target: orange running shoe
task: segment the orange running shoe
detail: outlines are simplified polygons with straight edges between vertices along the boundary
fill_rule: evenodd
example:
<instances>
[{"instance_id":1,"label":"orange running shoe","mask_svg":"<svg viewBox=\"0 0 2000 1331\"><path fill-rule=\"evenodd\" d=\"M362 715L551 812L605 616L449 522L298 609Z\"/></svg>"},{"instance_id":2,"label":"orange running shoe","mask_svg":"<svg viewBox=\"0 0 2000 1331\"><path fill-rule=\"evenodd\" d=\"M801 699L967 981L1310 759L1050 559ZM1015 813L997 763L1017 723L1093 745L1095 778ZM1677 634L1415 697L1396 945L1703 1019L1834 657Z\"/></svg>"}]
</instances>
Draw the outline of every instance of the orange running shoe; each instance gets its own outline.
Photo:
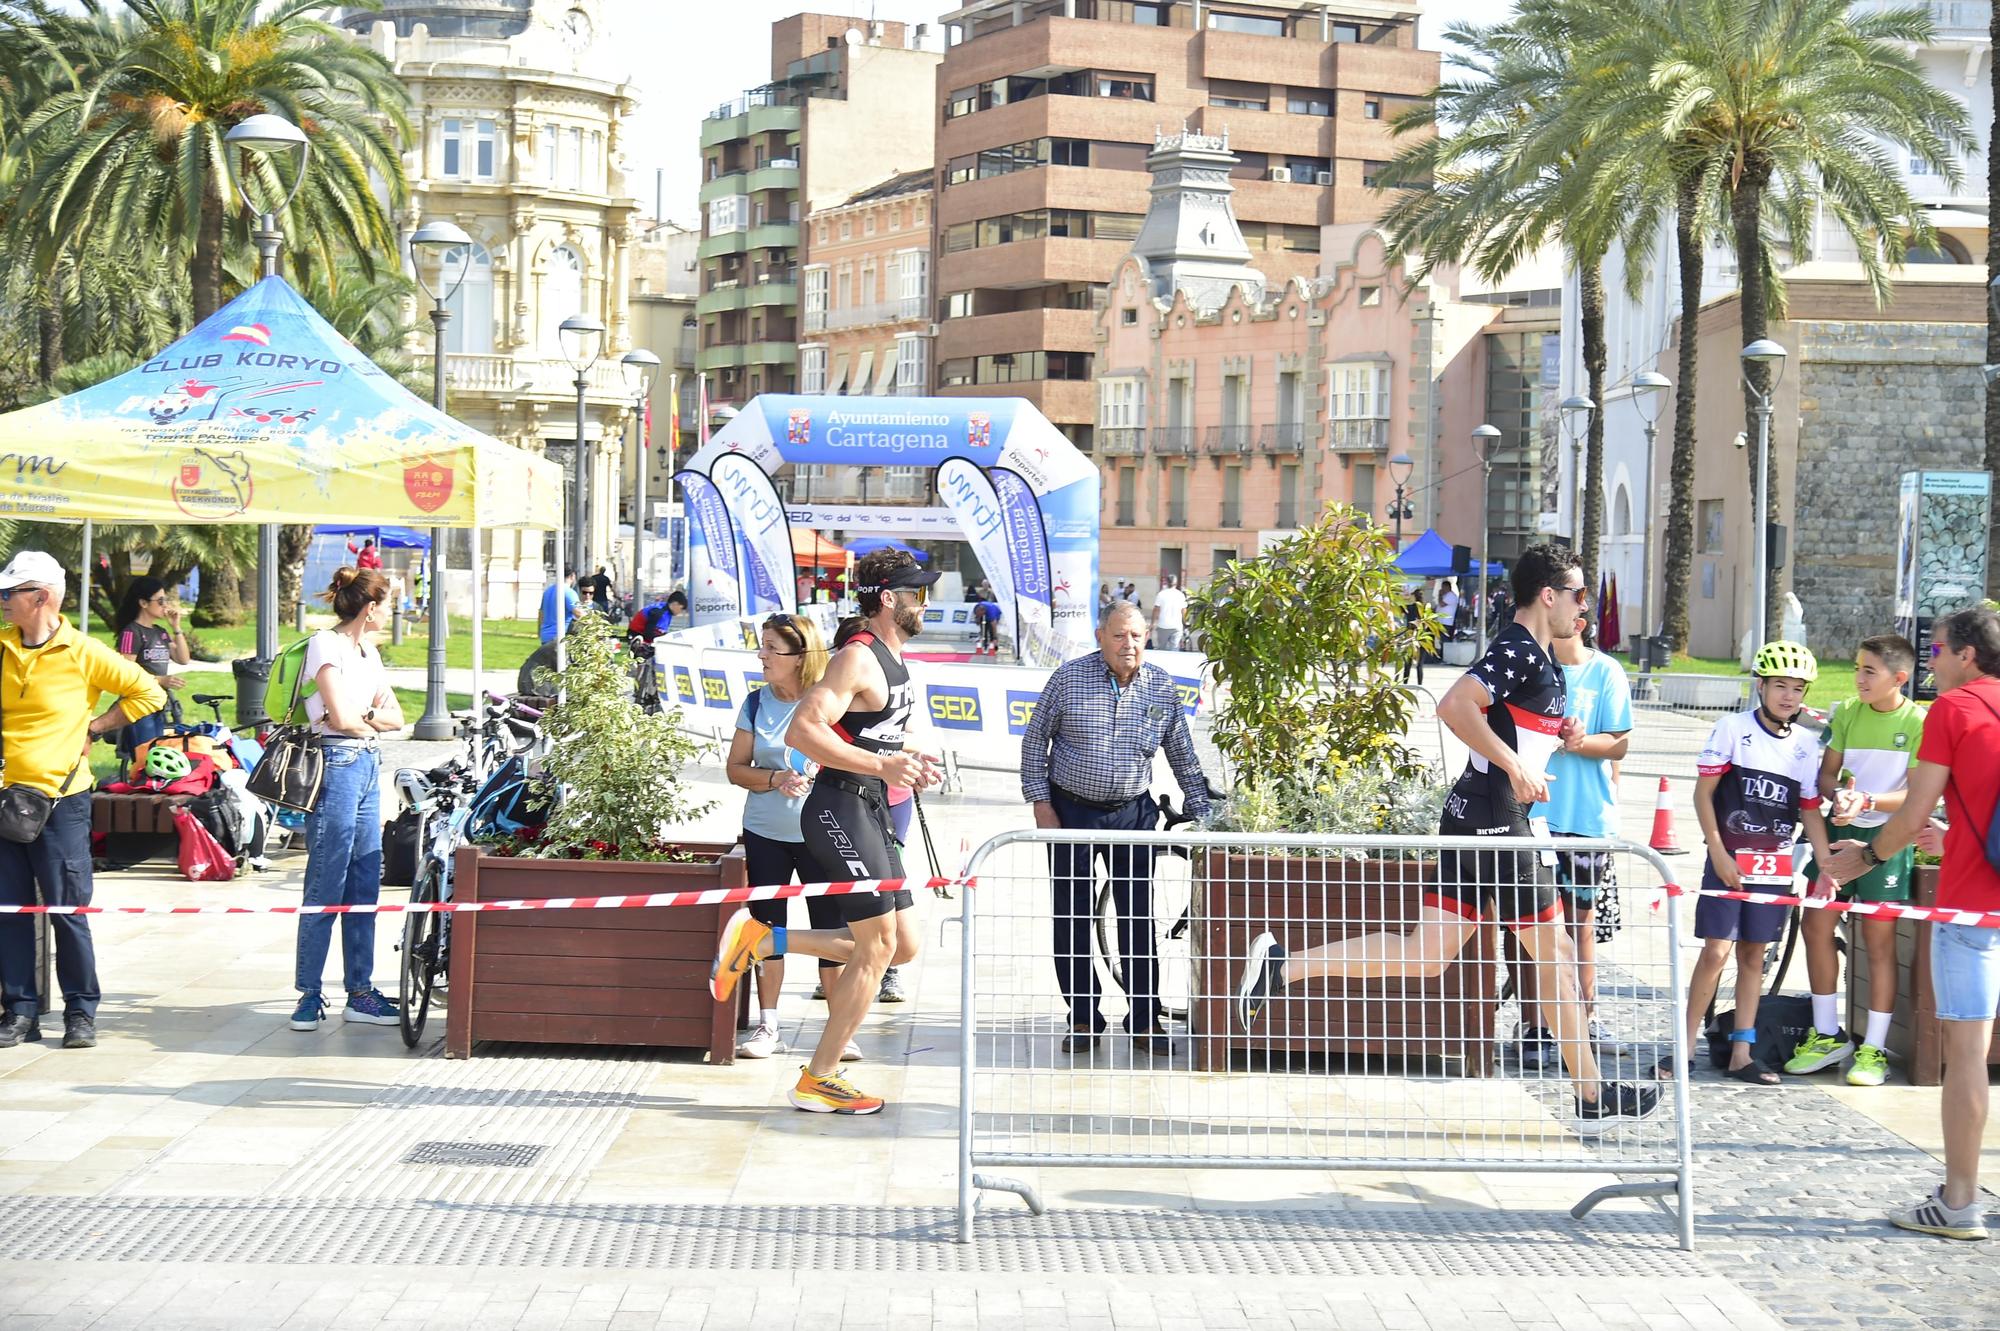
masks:
<instances>
[{"instance_id":1,"label":"orange running shoe","mask_svg":"<svg viewBox=\"0 0 2000 1331\"><path fill-rule=\"evenodd\" d=\"M725 924L711 974L711 994L717 1002L727 1002L732 995L739 979L757 962L769 956L770 927L754 919L747 909L739 908Z\"/></svg>"},{"instance_id":2,"label":"orange running shoe","mask_svg":"<svg viewBox=\"0 0 2000 1331\"><path fill-rule=\"evenodd\" d=\"M882 1098L860 1093L839 1074L822 1077L812 1074L808 1066L802 1065L799 1079L787 1096L795 1108L809 1112L851 1115L865 1115L880 1112L886 1103Z\"/></svg>"}]
</instances>

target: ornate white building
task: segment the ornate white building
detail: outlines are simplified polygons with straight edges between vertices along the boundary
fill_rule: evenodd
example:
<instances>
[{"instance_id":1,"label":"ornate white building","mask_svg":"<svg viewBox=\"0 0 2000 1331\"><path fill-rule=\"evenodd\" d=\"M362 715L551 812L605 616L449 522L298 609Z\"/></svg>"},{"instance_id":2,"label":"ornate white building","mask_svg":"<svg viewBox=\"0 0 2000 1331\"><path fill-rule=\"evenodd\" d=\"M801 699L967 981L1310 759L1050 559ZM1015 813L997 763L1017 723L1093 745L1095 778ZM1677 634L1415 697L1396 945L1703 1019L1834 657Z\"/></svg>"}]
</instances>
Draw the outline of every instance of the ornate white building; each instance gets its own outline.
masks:
<instances>
[{"instance_id":1,"label":"ornate white building","mask_svg":"<svg viewBox=\"0 0 2000 1331\"><path fill-rule=\"evenodd\" d=\"M480 247L467 258L447 329L448 411L496 438L576 464L576 373L565 360L557 326L574 313L596 316L607 329L585 393L584 445L593 452L589 545L592 563L610 563L631 398L624 386L618 358L632 346L629 302L638 203L628 195L621 137L636 100L623 57L603 35L607 18L602 0L387 0L380 10L348 12L345 25L390 60L410 91L416 139L404 157L412 195L397 224L404 238L430 218L450 220L466 230ZM489 615L531 616L547 577L548 533L490 532L483 542ZM412 347L427 361L431 350L427 303L411 312L421 332ZM448 556L449 574L464 574L467 542Z\"/></svg>"}]
</instances>

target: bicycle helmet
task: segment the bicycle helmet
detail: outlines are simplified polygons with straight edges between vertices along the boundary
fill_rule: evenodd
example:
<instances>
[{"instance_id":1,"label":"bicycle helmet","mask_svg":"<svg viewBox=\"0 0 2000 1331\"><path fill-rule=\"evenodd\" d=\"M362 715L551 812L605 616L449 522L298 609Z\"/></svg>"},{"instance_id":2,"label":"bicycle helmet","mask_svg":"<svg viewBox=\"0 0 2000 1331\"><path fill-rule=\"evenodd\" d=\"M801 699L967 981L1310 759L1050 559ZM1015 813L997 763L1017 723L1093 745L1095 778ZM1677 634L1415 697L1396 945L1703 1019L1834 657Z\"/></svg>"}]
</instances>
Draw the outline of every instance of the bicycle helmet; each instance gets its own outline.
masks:
<instances>
[{"instance_id":1,"label":"bicycle helmet","mask_svg":"<svg viewBox=\"0 0 2000 1331\"><path fill-rule=\"evenodd\" d=\"M1753 674L1760 678L1779 676L1800 679L1808 683L1816 681L1818 670L1816 659L1810 650L1801 644L1783 640L1774 640L1761 647L1754 658Z\"/></svg>"},{"instance_id":2,"label":"bicycle helmet","mask_svg":"<svg viewBox=\"0 0 2000 1331\"><path fill-rule=\"evenodd\" d=\"M145 773L148 779L168 783L188 776L193 769L189 758L181 750L161 744L155 744L150 748L145 766Z\"/></svg>"}]
</instances>

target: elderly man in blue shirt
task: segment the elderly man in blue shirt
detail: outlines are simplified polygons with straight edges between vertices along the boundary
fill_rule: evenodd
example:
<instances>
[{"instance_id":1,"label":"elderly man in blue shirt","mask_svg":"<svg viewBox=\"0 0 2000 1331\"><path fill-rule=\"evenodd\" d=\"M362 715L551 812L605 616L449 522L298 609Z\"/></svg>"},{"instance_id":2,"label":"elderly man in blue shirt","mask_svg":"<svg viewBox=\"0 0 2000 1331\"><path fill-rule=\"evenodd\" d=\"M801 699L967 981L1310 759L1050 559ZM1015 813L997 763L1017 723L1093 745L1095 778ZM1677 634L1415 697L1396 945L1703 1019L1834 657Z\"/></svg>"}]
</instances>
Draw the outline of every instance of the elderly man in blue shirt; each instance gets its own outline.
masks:
<instances>
[{"instance_id":1,"label":"elderly man in blue shirt","mask_svg":"<svg viewBox=\"0 0 2000 1331\"><path fill-rule=\"evenodd\" d=\"M1136 605L1118 600L1105 614L1097 630L1098 651L1057 668L1046 682L1022 738L1022 790L1040 828L1152 831L1159 807L1149 791L1155 754L1163 748L1191 815L1208 813L1209 791L1174 680L1165 671L1142 661L1149 627ZM1141 1051L1165 1055L1170 1049L1158 1022L1158 969L1152 907L1152 848L1100 843L1051 844L1055 968L1070 1014L1070 1031L1061 1044L1064 1053L1088 1052L1105 1027L1089 946L1094 909L1094 864L1103 859L1114 897L1129 1006L1125 1027Z\"/></svg>"}]
</instances>

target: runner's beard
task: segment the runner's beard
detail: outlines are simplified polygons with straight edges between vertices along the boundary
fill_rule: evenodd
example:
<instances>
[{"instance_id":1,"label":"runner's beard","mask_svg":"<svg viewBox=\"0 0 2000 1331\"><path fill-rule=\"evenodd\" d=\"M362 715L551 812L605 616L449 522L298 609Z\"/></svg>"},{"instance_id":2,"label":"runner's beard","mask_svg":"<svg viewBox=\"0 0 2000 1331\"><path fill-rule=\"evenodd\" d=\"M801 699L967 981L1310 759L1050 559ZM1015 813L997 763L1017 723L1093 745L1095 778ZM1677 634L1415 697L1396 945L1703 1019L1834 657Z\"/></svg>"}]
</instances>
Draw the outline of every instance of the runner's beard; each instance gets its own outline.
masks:
<instances>
[{"instance_id":1,"label":"runner's beard","mask_svg":"<svg viewBox=\"0 0 2000 1331\"><path fill-rule=\"evenodd\" d=\"M899 633L906 639L913 638L922 631L922 617L919 609L899 605L893 612L893 620Z\"/></svg>"}]
</instances>

